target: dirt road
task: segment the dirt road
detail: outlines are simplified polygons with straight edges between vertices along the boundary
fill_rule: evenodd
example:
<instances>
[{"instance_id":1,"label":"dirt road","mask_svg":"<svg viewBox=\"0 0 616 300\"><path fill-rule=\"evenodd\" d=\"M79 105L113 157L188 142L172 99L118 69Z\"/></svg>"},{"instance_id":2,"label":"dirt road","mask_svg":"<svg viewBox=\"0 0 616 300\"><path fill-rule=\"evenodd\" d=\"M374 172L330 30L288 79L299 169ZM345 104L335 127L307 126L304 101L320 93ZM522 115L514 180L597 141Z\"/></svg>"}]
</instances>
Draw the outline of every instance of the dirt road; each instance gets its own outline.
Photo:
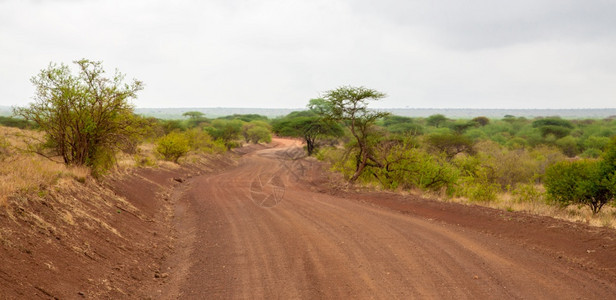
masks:
<instances>
[{"instance_id":1,"label":"dirt road","mask_svg":"<svg viewBox=\"0 0 616 300\"><path fill-rule=\"evenodd\" d=\"M386 194L363 195L323 193L315 161L296 159L302 152L299 144L289 140L277 140L278 145L273 148L255 150L244 155L237 166L221 173L194 178L186 183L184 192L177 195L176 221L179 234L175 255L169 261L169 280L159 297L189 299L222 298L312 299L316 298L343 299L371 298L384 299L438 298L455 299L481 298L486 299L520 298L531 299L607 299L616 297L614 262L614 231L606 229L583 229L557 221L542 225L542 218L503 214L490 210L428 201L412 204ZM584 234L583 230L590 230L594 235ZM570 232L580 232L578 237Z\"/></svg>"}]
</instances>

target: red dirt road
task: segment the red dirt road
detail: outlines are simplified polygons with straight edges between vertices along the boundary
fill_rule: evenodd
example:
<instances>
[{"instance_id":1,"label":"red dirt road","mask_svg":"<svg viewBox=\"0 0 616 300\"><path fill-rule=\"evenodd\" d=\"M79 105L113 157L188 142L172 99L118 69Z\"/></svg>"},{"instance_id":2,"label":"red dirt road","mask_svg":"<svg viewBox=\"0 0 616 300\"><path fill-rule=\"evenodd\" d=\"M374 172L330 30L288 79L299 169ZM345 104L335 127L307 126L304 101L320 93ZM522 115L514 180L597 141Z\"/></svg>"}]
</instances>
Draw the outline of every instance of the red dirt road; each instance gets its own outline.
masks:
<instances>
[{"instance_id":1,"label":"red dirt road","mask_svg":"<svg viewBox=\"0 0 616 300\"><path fill-rule=\"evenodd\" d=\"M176 195L176 224L178 235L175 255L168 261L169 279L155 297L188 299L239 298L295 299L300 298L354 299L363 298L394 299L429 298L464 299L472 298L491 299L515 298L536 299L612 299L616 298L615 243L616 235L613 230L592 228L545 218L499 212L495 210L422 200L414 201L385 193L361 194L323 192L326 185L316 161L297 158L301 152L300 144L287 140L277 140L278 146L268 149L258 149L244 154L237 166L220 173L195 177L186 183L183 192Z\"/></svg>"}]
</instances>

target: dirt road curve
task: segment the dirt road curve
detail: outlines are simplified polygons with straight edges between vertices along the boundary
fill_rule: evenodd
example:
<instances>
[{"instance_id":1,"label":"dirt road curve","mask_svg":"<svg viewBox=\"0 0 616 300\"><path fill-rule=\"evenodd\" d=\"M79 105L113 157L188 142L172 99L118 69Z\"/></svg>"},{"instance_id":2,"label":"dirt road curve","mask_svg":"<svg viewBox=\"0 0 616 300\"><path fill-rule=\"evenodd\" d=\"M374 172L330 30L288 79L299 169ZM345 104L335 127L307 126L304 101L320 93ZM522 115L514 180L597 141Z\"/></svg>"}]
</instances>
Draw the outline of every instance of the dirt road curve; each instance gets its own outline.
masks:
<instances>
[{"instance_id":1,"label":"dirt road curve","mask_svg":"<svg viewBox=\"0 0 616 300\"><path fill-rule=\"evenodd\" d=\"M177 254L168 262L172 278L160 296L166 298L199 299L212 298L240 298L294 299L301 298L355 299L362 298L394 299L429 298L464 299L472 298L491 299L515 298L534 299L615 299L614 270L589 268L589 262L575 259L577 254L563 258L569 250L560 251L532 244L532 240L522 243L515 239L500 237L486 228L458 225L411 213L403 213L364 201L317 192L314 185L308 183L320 174L311 168L314 162L294 158L302 151L296 142L279 140L276 148L255 150L242 156L238 166L216 175L206 175L192 179L179 199L176 211L179 234Z\"/></svg>"}]
</instances>

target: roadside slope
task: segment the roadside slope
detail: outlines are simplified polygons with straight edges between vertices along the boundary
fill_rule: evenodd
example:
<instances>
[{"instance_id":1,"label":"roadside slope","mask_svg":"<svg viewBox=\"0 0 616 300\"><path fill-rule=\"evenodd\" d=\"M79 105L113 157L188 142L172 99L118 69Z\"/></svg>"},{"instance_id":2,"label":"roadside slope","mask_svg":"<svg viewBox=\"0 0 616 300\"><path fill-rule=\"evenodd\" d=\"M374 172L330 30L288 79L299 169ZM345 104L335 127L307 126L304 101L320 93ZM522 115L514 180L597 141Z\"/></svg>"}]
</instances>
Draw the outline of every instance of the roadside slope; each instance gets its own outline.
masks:
<instances>
[{"instance_id":1,"label":"roadside slope","mask_svg":"<svg viewBox=\"0 0 616 300\"><path fill-rule=\"evenodd\" d=\"M51 188L44 189L35 194L30 193L13 195L6 206L0 209L0 299L144 299L165 280L165 272L160 266L172 252L175 233L172 226L173 206L169 200L171 192L179 187L190 175L210 169L223 168L234 163L225 157L219 157L197 167L170 167L135 169L123 174L113 174L100 183L87 178L85 181L65 178Z\"/></svg>"}]
</instances>

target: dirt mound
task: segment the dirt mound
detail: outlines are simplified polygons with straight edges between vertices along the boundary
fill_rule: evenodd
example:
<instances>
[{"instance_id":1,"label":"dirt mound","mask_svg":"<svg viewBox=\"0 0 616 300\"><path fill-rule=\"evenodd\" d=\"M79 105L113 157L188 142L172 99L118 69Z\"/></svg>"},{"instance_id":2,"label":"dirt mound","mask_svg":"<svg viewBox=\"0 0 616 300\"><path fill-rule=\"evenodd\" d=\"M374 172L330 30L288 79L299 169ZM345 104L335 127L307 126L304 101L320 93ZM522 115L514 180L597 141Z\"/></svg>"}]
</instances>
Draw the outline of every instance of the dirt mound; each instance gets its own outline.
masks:
<instances>
[{"instance_id":1,"label":"dirt mound","mask_svg":"<svg viewBox=\"0 0 616 300\"><path fill-rule=\"evenodd\" d=\"M72 179L64 179L52 188L41 191L36 195L24 193L13 196L5 207L0 209L0 299L12 299L56 298L61 299L87 298L92 299L145 298L164 281L168 271L161 269L161 264L173 250L173 206L169 201L171 192L193 175L209 170L221 169L233 163L232 159L222 156L194 166L179 168L154 168L133 170L124 174L114 174L101 183L90 179L82 182Z\"/></svg>"}]
</instances>

